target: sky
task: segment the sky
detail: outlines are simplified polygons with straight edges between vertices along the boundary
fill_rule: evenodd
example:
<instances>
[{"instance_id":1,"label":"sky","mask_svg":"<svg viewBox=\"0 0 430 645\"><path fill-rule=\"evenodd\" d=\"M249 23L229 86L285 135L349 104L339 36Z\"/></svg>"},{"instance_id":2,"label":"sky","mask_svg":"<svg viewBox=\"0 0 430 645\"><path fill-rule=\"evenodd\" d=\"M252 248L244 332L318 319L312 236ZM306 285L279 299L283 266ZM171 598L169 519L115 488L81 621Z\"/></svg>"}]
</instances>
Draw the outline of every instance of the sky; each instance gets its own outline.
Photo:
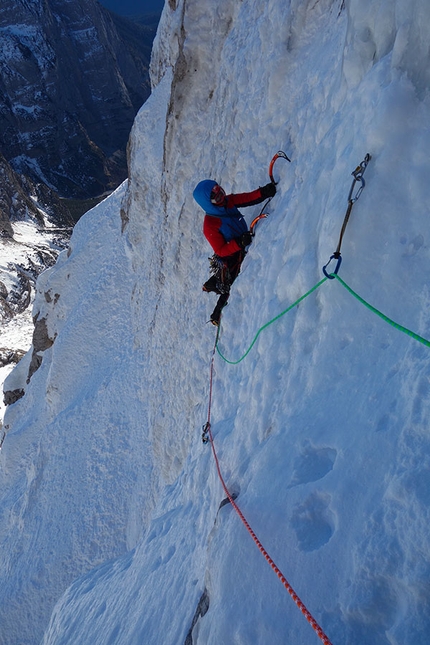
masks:
<instances>
[{"instance_id":1,"label":"sky","mask_svg":"<svg viewBox=\"0 0 430 645\"><path fill-rule=\"evenodd\" d=\"M110 10L120 15L126 16L129 15L137 15L155 12L161 12L164 5L164 0L98 0L101 4Z\"/></svg>"},{"instance_id":2,"label":"sky","mask_svg":"<svg viewBox=\"0 0 430 645\"><path fill-rule=\"evenodd\" d=\"M427 0L352 0L346 3L270 0L180 2L176 11L164 11L152 58L153 92L136 117L129 144L130 179L77 223L68 250L39 278L33 313L44 320L53 345L41 354L42 364L27 384L30 351L6 379L6 389L24 388L25 396L7 410L4 421L7 434L0 454L0 622L7 645L207 645L256 643L314 645L322 639L303 616L229 502L219 479L213 449L226 485L253 531L333 645L427 645L429 632L430 520L430 369L429 365L430 313L428 211L430 204L429 6ZM267 183L270 158L283 149L292 161L278 160L273 168L278 190L258 228L224 311L216 350L216 329L207 323L216 298L200 289L208 276L210 249L202 233L203 214L191 196L200 179L215 178L228 191L243 192ZM354 169L370 153L362 195L353 205L342 246L341 281L324 279L322 268L336 249ZM202 428L210 418L213 443L202 444ZM259 212L258 206L242 210L249 223Z\"/></svg>"}]
</instances>

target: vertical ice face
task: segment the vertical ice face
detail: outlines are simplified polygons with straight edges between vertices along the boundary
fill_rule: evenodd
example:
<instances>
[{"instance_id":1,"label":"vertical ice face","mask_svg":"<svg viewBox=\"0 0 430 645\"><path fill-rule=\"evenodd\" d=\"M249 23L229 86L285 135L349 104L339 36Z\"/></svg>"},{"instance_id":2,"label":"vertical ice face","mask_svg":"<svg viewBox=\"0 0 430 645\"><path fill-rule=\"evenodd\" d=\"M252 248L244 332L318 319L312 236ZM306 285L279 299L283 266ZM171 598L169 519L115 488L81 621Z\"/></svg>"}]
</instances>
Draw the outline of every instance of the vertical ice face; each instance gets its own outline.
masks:
<instances>
[{"instance_id":1,"label":"vertical ice face","mask_svg":"<svg viewBox=\"0 0 430 645\"><path fill-rule=\"evenodd\" d=\"M68 252L40 279L36 309L56 338L20 400L8 412L9 433L2 449L1 552L9 576L0 584L2 620L16 645L36 632L46 645L105 643L175 645L179 643L306 643L317 638L247 535L221 489L208 447L201 445L201 426L206 421L213 332L205 323L212 304L199 288L207 275L208 248L201 232L202 215L193 204L192 191L199 180L213 177L231 191L247 190L267 182L267 165L275 150L285 148L293 163L277 168L278 192L246 258L223 317L221 341L226 358L243 354L257 331L321 279L321 268L336 246L353 170L368 151L373 156L366 173L366 189L355 206L343 242L342 279L386 315L425 337L430 338L427 235L429 95L419 89L402 39L415 33L423 73L428 61L421 48L429 16L424 4L402 0L365 4L357 2L184 2L166 3L152 63L154 93L136 117L129 149L130 181L78 224ZM334 643L425 643L428 631L427 583L428 523L427 467L430 450L427 428L430 398L427 348L375 317L335 281L328 281L297 307L263 331L245 361L233 367L216 356L211 423L225 480L261 541ZM48 303L44 293L60 294Z\"/></svg>"}]
</instances>

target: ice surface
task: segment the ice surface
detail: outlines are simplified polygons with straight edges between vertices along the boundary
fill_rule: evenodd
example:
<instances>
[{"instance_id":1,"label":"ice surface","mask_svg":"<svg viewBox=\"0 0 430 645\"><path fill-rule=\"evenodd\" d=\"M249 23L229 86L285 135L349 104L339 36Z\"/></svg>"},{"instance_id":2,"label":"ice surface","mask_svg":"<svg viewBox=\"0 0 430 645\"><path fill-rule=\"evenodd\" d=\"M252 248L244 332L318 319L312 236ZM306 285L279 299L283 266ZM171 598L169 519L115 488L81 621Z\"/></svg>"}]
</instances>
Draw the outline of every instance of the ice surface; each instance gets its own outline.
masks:
<instances>
[{"instance_id":1,"label":"ice surface","mask_svg":"<svg viewBox=\"0 0 430 645\"><path fill-rule=\"evenodd\" d=\"M114 645L197 645L317 643L319 639L266 563L230 505L225 503L209 447L200 443L201 429L207 418L209 370L216 330L205 324L215 300L201 291L210 251L201 233L202 216L191 197L197 181L211 176L230 190L245 191L267 182L267 166L274 152L283 148L293 161L275 163L278 191L247 255L223 316L221 344L227 358L241 356L258 329L322 279L321 267L335 250L354 169L367 152L373 156L365 174L366 188L354 207L343 242L341 276L359 294L393 320L430 339L429 244L429 40L430 8L424 0L247 2L166 2L152 60L154 92L137 117L130 144L130 181L80 220L69 249L39 280L36 308L56 338L22 398L5 415L8 432L1 455L1 624L7 645ZM429 349L375 317L336 281L329 281L262 333L247 358L234 367L216 356L211 417L214 439L224 477L252 528L334 645L427 645L429 625L430 390ZM205 589L210 607L189 630ZM258 207L243 212L250 222Z\"/></svg>"}]
</instances>

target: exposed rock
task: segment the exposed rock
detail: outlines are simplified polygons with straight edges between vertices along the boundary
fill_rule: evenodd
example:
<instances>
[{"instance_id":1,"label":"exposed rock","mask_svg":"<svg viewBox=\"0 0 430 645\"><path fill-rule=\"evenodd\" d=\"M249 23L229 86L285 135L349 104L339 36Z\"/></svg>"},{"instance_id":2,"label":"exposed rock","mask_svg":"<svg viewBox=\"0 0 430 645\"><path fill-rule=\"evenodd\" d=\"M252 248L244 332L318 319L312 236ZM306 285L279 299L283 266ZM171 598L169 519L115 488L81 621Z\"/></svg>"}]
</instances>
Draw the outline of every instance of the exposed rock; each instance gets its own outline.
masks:
<instances>
[{"instance_id":1,"label":"exposed rock","mask_svg":"<svg viewBox=\"0 0 430 645\"><path fill-rule=\"evenodd\" d=\"M43 294L47 303L49 303L53 302L54 304L55 305L60 297L60 294L56 293L55 293L53 297L52 294L51 290L49 290Z\"/></svg>"},{"instance_id":2,"label":"exposed rock","mask_svg":"<svg viewBox=\"0 0 430 645\"><path fill-rule=\"evenodd\" d=\"M41 216L35 204L24 191L19 177L10 166L2 154L0 152L0 237L12 239L13 235L13 230L10 221L29 217L41 222Z\"/></svg>"},{"instance_id":3,"label":"exposed rock","mask_svg":"<svg viewBox=\"0 0 430 645\"><path fill-rule=\"evenodd\" d=\"M33 351L30 364L26 383L29 384L32 376L40 367L42 363L43 358L44 357L39 354L33 350ZM7 406L6 402L5 403Z\"/></svg>"},{"instance_id":4,"label":"exposed rock","mask_svg":"<svg viewBox=\"0 0 430 645\"><path fill-rule=\"evenodd\" d=\"M70 214L66 204L60 200L56 193L42 184L35 184L28 178L15 172L2 154L0 152L0 237L6 239L12 239L13 233L11 222L32 219L39 227L44 227L44 219L40 209L42 209L61 226L70 226L72 222Z\"/></svg>"},{"instance_id":5,"label":"exposed rock","mask_svg":"<svg viewBox=\"0 0 430 645\"><path fill-rule=\"evenodd\" d=\"M53 345L55 339L50 338L46 322L46 318L36 319L33 334L33 344L34 352L42 352L44 351Z\"/></svg>"},{"instance_id":6,"label":"exposed rock","mask_svg":"<svg viewBox=\"0 0 430 645\"><path fill-rule=\"evenodd\" d=\"M14 314L14 313L7 301L4 298L0 297L0 324L3 323L3 324L8 322L13 318Z\"/></svg>"},{"instance_id":7,"label":"exposed rock","mask_svg":"<svg viewBox=\"0 0 430 645\"><path fill-rule=\"evenodd\" d=\"M38 319L36 315L34 324L35 324L33 335L33 351L29 368L27 380L27 385L30 381L32 376L39 368L42 363L44 351L52 346L55 340L56 339L49 336L46 320L46 318L42 318Z\"/></svg>"},{"instance_id":8,"label":"exposed rock","mask_svg":"<svg viewBox=\"0 0 430 645\"><path fill-rule=\"evenodd\" d=\"M4 394L4 404L7 406L11 405L17 401L24 396L26 390L22 389L17 389L15 390L9 391L5 391Z\"/></svg>"},{"instance_id":9,"label":"exposed rock","mask_svg":"<svg viewBox=\"0 0 430 645\"><path fill-rule=\"evenodd\" d=\"M193 641L192 632L200 617L203 617L207 612L209 608L209 595L206 587L200 599L192 621L191 627L189 631L185 640L184 645L193 645Z\"/></svg>"},{"instance_id":10,"label":"exposed rock","mask_svg":"<svg viewBox=\"0 0 430 645\"><path fill-rule=\"evenodd\" d=\"M4 348L0 348L0 367L4 367L12 363L15 364L19 362L26 352L23 350L17 350Z\"/></svg>"},{"instance_id":11,"label":"exposed rock","mask_svg":"<svg viewBox=\"0 0 430 645\"><path fill-rule=\"evenodd\" d=\"M122 208L120 209L121 225L121 232L123 233L129 221L129 217L128 212L126 209Z\"/></svg>"}]
</instances>

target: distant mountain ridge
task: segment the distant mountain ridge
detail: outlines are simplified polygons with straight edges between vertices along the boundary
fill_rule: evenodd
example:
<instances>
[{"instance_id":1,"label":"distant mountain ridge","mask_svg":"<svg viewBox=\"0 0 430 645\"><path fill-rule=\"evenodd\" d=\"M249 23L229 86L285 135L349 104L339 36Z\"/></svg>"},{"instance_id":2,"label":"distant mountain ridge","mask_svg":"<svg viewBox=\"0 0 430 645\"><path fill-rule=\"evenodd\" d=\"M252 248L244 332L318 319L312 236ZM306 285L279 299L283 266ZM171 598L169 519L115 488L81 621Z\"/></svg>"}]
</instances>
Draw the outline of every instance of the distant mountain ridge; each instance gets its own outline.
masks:
<instances>
[{"instance_id":1,"label":"distant mountain ridge","mask_svg":"<svg viewBox=\"0 0 430 645\"><path fill-rule=\"evenodd\" d=\"M112 15L95 0L75 0L71 3L64 0L34 0L30 4L14 0L3 0L0 10L0 150L15 171L28 176L34 181L43 182L64 197L82 198L93 197L116 187L127 175L125 147L135 115L150 93L148 66L155 26L146 27Z\"/></svg>"},{"instance_id":2,"label":"distant mountain ridge","mask_svg":"<svg viewBox=\"0 0 430 645\"><path fill-rule=\"evenodd\" d=\"M13 222L21 220L31 220L36 224L44 226L44 220L41 209L61 226L72 226L73 222L67 205L59 199L56 193L42 183L35 184L28 178L15 172L0 152L0 238L9 239L13 238Z\"/></svg>"}]
</instances>

